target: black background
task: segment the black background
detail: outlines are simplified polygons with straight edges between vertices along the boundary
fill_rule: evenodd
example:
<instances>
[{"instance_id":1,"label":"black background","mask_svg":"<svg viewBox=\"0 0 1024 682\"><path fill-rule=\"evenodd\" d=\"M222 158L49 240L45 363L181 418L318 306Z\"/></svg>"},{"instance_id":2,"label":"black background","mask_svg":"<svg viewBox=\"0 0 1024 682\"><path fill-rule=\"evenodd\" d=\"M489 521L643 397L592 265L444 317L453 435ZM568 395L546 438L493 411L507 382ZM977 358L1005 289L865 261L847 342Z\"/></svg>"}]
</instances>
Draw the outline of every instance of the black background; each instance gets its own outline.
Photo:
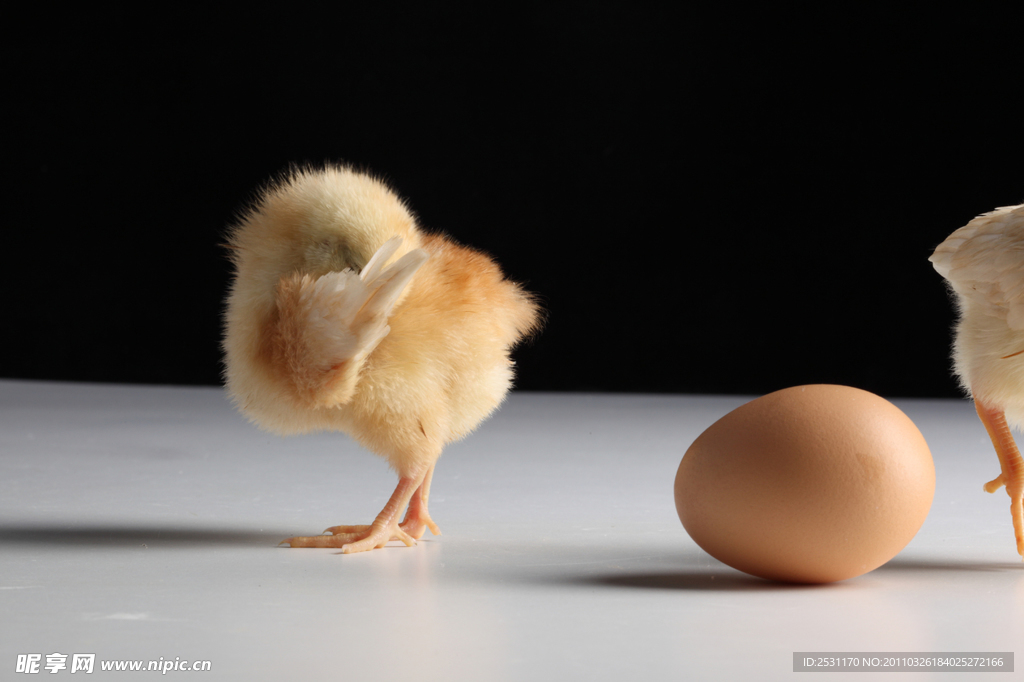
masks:
<instances>
[{"instance_id":1,"label":"black background","mask_svg":"<svg viewBox=\"0 0 1024 682\"><path fill-rule=\"evenodd\" d=\"M293 163L349 162L384 177L409 201L424 225L493 254L509 275L541 295L550 317L542 335L516 352L522 389L731 393L760 393L812 381L849 384L890 396L958 396L947 358L954 308L926 257L947 234L981 212L1023 200L1020 18L921 9L782 13L777 8L653 9L585 3L484 10L426 3L369 8L336 3L297 10L255 5L231 18L140 9L137 14L22 17L6 50L8 113L4 286L2 377L143 383L217 384L220 370L220 313L230 272L220 244L225 228L261 184Z\"/></svg>"}]
</instances>

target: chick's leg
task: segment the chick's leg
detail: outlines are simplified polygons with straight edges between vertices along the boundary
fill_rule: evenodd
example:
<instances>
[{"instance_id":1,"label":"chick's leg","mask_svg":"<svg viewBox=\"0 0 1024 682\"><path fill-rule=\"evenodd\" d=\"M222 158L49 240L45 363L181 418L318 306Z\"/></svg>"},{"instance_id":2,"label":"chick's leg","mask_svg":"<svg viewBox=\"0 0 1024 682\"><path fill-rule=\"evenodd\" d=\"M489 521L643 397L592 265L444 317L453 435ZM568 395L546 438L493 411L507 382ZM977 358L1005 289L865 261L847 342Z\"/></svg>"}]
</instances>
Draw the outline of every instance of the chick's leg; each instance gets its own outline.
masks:
<instances>
[{"instance_id":1,"label":"chick's leg","mask_svg":"<svg viewBox=\"0 0 1024 682\"><path fill-rule=\"evenodd\" d=\"M398 519L402 511L408 504L413 495L419 488L425 477L422 473L416 476L405 476L401 478L392 496L372 524L368 526L336 526L327 530L334 534L329 535L294 537L284 541L292 547L324 547L341 548L343 553L354 553L383 547L392 539L400 540L408 546L416 545L416 540L399 527Z\"/></svg>"},{"instance_id":2,"label":"chick's leg","mask_svg":"<svg viewBox=\"0 0 1024 682\"><path fill-rule=\"evenodd\" d=\"M399 526L404 531L417 540L421 538L425 529L429 528L432 534L436 536L442 535L440 530L430 517L428 510L428 498L434 465L431 465L424 478L422 483L412 496L405 518Z\"/></svg>"},{"instance_id":3,"label":"chick's leg","mask_svg":"<svg viewBox=\"0 0 1024 682\"><path fill-rule=\"evenodd\" d=\"M984 485L985 492L993 493L1004 485L1011 500L1011 514L1013 521L1018 553L1024 557L1024 462L1013 438L1003 412L997 408L987 406L976 400L976 409L994 445L1001 467L1001 475Z\"/></svg>"}]
</instances>

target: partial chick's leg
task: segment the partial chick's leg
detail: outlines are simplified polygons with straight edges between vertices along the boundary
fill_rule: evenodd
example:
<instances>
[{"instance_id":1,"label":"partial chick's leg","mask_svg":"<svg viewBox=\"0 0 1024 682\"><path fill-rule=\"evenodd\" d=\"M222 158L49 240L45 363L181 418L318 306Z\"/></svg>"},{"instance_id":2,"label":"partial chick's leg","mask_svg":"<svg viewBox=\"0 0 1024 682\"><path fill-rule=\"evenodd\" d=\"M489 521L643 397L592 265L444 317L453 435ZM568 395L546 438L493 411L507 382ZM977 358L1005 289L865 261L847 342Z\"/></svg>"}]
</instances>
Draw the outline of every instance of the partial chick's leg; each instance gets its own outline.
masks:
<instances>
[{"instance_id":1,"label":"partial chick's leg","mask_svg":"<svg viewBox=\"0 0 1024 682\"><path fill-rule=\"evenodd\" d=\"M984 485L984 489L991 494L1004 485L1011 500L1011 514L1013 521L1018 553L1024 557L1024 462L1013 438L1003 412L997 408L987 406L976 400L976 409L994 445L1001 467L1001 475Z\"/></svg>"},{"instance_id":2,"label":"partial chick's leg","mask_svg":"<svg viewBox=\"0 0 1024 682\"><path fill-rule=\"evenodd\" d=\"M428 509L429 494L434 466L432 465L425 475L422 483L415 491L410 499L404 520L399 524L399 528L415 540L419 540L428 527L434 536L440 536L441 532L430 516ZM341 525L328 528L325 532L337 535L360 533L371 527L366 525Z\"/></svg>"},{"instance_id":3,"label":"partial chick's leg","mask_svg":"<svg viewBox=\"0 0 1024 682\"><path fill-rule=\"evenodd\" d=\"M401 529L417 540L421 538L425 529L429 528L433 535L438 536L442 534L430 516L428 510L428 500L434 465L431 465L424 478L422 483L412 496L405 518L400 525Z\"/></svg>"},{"instance_id":4,"label":"partial chick's leg","mask_svg":"<svg viewBox=\"0 0 1024 682\"><path fill-rule=\"evenodd\" d=\"M292 547L328 547L341 548L343 553L353 553L383 547L392 539L400 540L408 546L416 545L416 540L398 526L399 516L423 481L424 473L420 475L400 478L398 485L388 502L372 524L368 526L336 526L327 530L335 534L329 535L295 537L284 540Z\"/></svg>"}]
</instances>

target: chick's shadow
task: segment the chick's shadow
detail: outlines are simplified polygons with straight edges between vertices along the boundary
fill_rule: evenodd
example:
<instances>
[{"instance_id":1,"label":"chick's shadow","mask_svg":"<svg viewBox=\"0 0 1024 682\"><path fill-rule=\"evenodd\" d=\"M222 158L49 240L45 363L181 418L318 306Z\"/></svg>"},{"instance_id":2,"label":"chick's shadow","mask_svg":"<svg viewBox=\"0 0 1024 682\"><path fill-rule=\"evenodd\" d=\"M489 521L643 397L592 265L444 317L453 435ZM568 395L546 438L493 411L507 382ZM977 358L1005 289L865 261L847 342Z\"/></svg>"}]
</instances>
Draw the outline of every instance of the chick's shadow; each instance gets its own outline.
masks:
<instances>
[{"instance_id":1,"label":"chick's shadow","mask_svg":"<svg viewBox=\"0 0 1024 682\"><path fill-rule=\"evenodd\" d=\"M289 537L288 533L278 529L251 531L223 528L188 528L172 526L80 525L34 525L0 524L0 547L17 545L31 546L116 548L141 547L192 547L201 546L220 547L229 546L272 547Z\"/></svg>"}]
</instances>

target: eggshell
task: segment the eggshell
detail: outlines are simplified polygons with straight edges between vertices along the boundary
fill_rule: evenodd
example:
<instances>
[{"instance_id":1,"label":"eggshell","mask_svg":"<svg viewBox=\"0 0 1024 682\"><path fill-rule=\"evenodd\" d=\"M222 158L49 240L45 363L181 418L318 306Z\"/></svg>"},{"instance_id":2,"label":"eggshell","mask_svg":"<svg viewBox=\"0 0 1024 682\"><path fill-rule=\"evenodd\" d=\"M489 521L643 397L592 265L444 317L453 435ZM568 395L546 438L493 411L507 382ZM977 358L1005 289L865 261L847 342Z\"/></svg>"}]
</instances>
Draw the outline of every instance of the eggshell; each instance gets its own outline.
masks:
<instances>
[{"instance_id":1,"label":"eggshell","mask_svg":"<svg viewBox=\"0 0 1024 682\"><path fill-rule=\"evenodd\" d=\"M810 385L780 390L747 403L721 418L697 438L682 459L675 482L675 501L682 524L696 543L711 555L736 569L768 579L809 583L833 582L861 575L889 561L913 538L927 516L934 495L935 471L928 444L911 420L891 403L871 393L846 386Z\"/></svg>"}]
</instances>

